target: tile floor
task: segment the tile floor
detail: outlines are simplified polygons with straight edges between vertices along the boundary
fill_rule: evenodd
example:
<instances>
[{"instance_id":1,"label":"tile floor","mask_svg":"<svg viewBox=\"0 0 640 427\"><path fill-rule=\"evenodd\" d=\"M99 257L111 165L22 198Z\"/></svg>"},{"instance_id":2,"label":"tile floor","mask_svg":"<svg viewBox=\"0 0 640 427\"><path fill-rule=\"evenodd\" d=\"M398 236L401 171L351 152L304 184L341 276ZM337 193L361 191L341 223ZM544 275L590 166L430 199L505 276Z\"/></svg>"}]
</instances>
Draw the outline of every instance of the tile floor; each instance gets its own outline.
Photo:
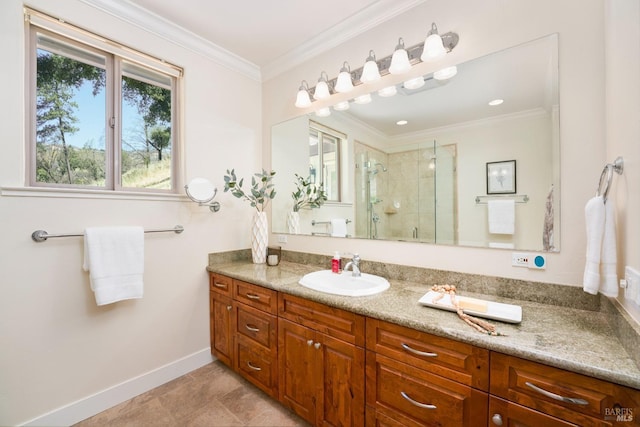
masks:
<instances>
[{"instance_id":1,"label":"tile floor","mask_svg":"<svg viewBox=\"0 0 640 427\"><path fill-rule=\"evenodd\" d=\"M190 426L194 427L235 426L285 427L296 426L309 426L306 422L232 371L219 361L214 362L102 412L75 425L77 427L110 426L125 427L129 426L133 427Z\"/></svg>"}]
</instances>

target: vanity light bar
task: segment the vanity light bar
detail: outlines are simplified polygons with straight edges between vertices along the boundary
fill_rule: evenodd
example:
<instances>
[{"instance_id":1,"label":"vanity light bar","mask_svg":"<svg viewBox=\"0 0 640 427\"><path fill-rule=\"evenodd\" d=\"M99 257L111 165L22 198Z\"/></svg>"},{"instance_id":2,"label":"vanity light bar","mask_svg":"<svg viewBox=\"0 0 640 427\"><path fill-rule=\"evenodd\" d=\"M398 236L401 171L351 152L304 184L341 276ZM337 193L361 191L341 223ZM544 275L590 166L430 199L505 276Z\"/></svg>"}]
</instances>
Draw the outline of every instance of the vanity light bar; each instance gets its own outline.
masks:
<instances>
[{"instance_id":1,"label":"vanity light bar","mask_svg":"<svg viewBox=\"0 0 640 427\"><path fill-rule=\"evenodd\" d=\"M405 48L407 52L410 63L412 66L423 61L420 58L424 49L424 42ZM447 53L451 52L459 42L459 35L453 32L448 32L441 35L445 49ZM389 71L393 54L391 54L381 59L376 60L380 75L383 76L390 74ZM364 83L360 80L363 72L364 65L363 66L351 71L351 75L354 87ZM330 94L336 94L335 87L337 81L337 77L327 81ZM315 90L315 86L308 88L308 93L313 94ZM310 97L311 104L315 101L311 95ZM301 91L303 88L301 85Z\"/></svg>"}]
</instances>

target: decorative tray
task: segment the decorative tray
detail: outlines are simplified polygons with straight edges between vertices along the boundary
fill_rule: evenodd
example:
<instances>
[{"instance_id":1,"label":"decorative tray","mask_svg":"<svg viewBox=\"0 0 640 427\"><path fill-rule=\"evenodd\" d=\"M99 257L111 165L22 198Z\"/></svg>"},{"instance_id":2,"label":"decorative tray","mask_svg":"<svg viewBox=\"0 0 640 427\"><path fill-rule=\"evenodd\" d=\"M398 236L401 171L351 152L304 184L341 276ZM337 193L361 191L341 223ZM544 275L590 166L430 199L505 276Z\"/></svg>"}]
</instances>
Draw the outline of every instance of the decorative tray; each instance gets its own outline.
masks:
<instances>
[{"instance_id":1,"label":"decorative tray","mask_svg":"<svg viewBox=\"0 0 640 427\"><path fill-rule=\"evenodd\" d=\"M522 310L521 306L509 304L494 302L473 298L456 295L456 300L465 313L469 315L511 323L520 323L522 319ZM452 305L449 293L444 295L435 291L430 291L418 300L421 305L449 311L456 311L455 307Z\"/></svg>"}]
</instances>

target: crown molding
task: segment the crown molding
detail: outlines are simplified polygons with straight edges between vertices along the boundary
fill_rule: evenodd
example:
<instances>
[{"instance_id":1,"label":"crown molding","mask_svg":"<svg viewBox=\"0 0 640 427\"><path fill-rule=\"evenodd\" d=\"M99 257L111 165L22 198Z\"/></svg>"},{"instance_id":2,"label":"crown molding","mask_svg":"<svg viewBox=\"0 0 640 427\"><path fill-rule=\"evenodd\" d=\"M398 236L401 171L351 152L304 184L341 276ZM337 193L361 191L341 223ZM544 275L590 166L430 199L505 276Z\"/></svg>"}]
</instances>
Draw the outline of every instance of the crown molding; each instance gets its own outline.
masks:
<instances>
[{"instance_id":1,"label":"crown molding","mask_svg":"<svg viewBox=\"0 0 640 427\"><path fill-rule=\"evenodd\" d=\"M260 68L251 62L213 43L182 27L127 0L79 0L82 2L128 23L158 36L172 43L204 56L225 67L238 72L256 81L261 81L261 75Z\"/></svg>"},{"instance_id":2,"label":"crown molding","mask_svg":"<svg viewBox=\"0 0 640 427\"><path fill-rule=\"evenodd\" d=\"M363 33L380 24L425 2L427 0L380 0L375 3L341 22L333 27L274 60L261 68L263 82L272 78L282 73Z\"/></svg>"},{"instance_id":3,"label":"crown molding","mask_svg":"<svg viewBox=\"0 0 640 427\"><path fill-rule=\"evenodd\" d=\"M327 51L372 28L426 1L427 0L380 0L292 50L269 63L261 68L249 61L162 17L127 0L79 0L92 7L184 48L206 57L225 67L238 72L256 81L266 81L322 53Z\"/></svg>"}]
</instances>

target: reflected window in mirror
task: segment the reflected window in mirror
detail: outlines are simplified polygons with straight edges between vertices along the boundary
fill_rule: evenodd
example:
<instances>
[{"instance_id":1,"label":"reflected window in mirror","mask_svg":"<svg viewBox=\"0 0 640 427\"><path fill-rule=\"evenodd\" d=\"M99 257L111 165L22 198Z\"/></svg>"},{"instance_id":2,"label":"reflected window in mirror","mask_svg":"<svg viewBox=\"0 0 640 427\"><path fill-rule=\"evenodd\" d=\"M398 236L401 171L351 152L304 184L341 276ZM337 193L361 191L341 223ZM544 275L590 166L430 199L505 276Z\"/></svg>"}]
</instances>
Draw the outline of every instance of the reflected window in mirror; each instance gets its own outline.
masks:
<instances>
[{"instance_id":1,"label":"reflected window in mirror","mask_svg":"<svg viewBox=\"0 0 640 427\"><path fill-rule=\"evenodd\" d=\"M340 151L343 141L346 141L346 136L342 133L322 125L316 122L311 121L309 132L309 173L312 183L323 185L326 192L328 201L341 202L340 163Z\"/></svg>"}]
</instances>

